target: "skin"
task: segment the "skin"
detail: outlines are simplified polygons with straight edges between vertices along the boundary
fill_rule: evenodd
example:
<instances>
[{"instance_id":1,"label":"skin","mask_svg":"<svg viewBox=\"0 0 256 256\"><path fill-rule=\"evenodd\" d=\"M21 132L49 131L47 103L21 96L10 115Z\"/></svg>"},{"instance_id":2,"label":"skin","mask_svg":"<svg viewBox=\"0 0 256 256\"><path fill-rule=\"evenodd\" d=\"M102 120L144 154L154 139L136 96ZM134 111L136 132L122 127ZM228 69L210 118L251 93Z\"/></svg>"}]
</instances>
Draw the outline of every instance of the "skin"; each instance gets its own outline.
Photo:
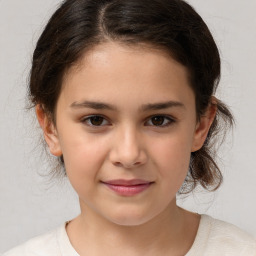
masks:
<instances>
[{"instance_id":1,"label":"skin","mask_svg":"<svg viewBox=\"0 0 256 256\"><path fill-rule=\"evenodd\" d=\"M128 47L117 43L109 42L98 46L88 53L65 75L61 93L57 103L55 125L47 117L40 106L36 107L37 116L51 153L56 156L63 155L67 174L72 185L78 194L82 213L68 224L67 232L72 245L80 255L142 255L146 249L147 255L185 255L193 244L199 224L200 216L183 210L176 205L176 194L186 177L191 153L202 147L216 112L214 105L210 105L204 116L197 122L195 107L195 96L189 84L187 70L163 51L141 46ZM114 179L141 179L153 182L145 191L132 196L122 196L113 191L102 182ZM96 120L89 117L92 115L101 116Z\"/></svg>"}]
</instances>

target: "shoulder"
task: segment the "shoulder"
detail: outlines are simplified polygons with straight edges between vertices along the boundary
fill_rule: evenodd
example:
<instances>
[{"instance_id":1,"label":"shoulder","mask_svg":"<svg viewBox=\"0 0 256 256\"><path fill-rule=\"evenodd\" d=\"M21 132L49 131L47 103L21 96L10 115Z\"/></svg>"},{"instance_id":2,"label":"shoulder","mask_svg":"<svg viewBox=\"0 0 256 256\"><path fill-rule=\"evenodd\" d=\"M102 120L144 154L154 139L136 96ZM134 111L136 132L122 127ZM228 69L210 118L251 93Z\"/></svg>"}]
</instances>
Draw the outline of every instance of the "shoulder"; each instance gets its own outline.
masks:
<instances>
[{"instance_id":1,"label":"shoulder","mask_svg":"<svg viewBox=\"0 0 256 256\"><path fill-rule=\"evenodd\" d=\"M210 241L216 241L220 240L225 242L225 244L229 244L230 243L234 248L238 247L237 248L242 244L244 249L247 246L255 249L256 251L256 240L250 235L236 226L232 224L219 220L210 217L206 215L205 218L208 218L211 225L209 236Z\"/></svg>"},{"instance_id":2,"label":"shoulder","mask_svg":"<svg viewBox=\"0 0 256 256\"><path fill-rule=\"evenodd\" d=\"M16 247L5 253L1 256L18 256L16 255L23 256L41 256L50 255L59 256L61 255L59 251L58 241L57 237L59 232L64 228L64 224L62 226L56 229L45 234L31 239L25 243L21 245Z\"/></svg>"},{"instance_id":3,"label":"shoulder","mask_svg":"<svg viewBox=\"0 0 256 256\"><path fill-rule=\"evenodd\" d=\"M256 240L250 235L236 226L226 222L219 220L213 218L207 215L202 215L201 220L198 231L197 237L195 241L199 250L199 246L201 251L204 251L204 255L208 255L211 256L215 255L250 256L256 256Z\"/></svg>"}]
</instances>

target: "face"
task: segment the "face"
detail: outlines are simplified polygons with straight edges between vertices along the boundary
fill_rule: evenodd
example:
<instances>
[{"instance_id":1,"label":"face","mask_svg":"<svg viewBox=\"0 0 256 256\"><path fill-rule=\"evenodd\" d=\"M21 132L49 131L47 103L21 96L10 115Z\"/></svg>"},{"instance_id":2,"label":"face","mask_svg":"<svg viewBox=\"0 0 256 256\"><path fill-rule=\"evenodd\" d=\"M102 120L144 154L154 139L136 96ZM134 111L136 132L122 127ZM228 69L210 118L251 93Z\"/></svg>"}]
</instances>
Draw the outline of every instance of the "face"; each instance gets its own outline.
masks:
<instances>
[{"instance_id":1,"label":"face","mask_svg":"<svg viewBox=\"0 0 256 256\"><path fill-rule=\"evenodd\" d=\"M191 152L197 150L202 146L211 122L211 118L201 119L200 123L196 123L195 100L195 95L190 87L186 68L174 60L164 52L147 48L130 48L114 43L108 43L96 47L83 58L80 63L66 74L57 104L56 115L56 126L50 123L45 115L37 109L38 119L45 132L45 138L52 154L59 156L63 154L67 174L70 181L79 196L82 210L89 211L111 222L123 225L138 225L160 216L163 212L176 208L175 197L187 174Z\"/></svg>"}]
</instances>

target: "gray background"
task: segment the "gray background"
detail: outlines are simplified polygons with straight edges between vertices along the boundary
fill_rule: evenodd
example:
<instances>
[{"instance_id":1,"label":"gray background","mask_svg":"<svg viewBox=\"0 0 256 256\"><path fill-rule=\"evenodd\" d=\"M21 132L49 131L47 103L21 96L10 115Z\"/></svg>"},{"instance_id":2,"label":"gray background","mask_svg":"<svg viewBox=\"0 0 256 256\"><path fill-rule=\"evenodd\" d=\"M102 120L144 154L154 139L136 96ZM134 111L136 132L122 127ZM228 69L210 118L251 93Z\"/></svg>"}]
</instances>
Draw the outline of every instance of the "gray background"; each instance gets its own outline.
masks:
<instances>
[{"instance_id":1,"label":"gray background","mask_svg":"<svg viewBox=\"0 0 256 256\"><path fill-rule=\"evenodd\" d=\"M63 181L49 183L47 177L42 177L48 167L45 160L40 154L40 148L37 143L40 133L32 111L25 111L25 100L27 77L30 67L30 59L37 39L43 26L60 1L54 0L0 0L0 146L0 253L34 236L47 231L76 216L79 212L77 197L68 183ZM198 192L186 198L180 198L179 204L191 210L208 214L235 224L256 236L256 188L255 184L256 176L255 164L256 152L255 146L256 142L256 47L256 0L243 1L237 0L230 1L216 0L188 0L203 17L209 26L216 40L221 52L222 64L222 76L218 96L230 106L236 118L237 125L221 151L220 163L225 179L223 186L215 193Z\"/></svg>"}]
</instances>

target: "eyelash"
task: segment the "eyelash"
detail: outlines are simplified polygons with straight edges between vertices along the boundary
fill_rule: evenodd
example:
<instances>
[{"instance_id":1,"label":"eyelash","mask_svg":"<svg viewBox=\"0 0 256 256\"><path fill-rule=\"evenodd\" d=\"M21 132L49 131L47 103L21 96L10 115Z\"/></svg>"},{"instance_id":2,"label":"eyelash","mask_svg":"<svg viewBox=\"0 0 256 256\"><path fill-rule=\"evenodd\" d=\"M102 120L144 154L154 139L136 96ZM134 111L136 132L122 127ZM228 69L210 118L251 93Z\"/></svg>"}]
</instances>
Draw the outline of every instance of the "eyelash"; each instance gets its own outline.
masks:
<instances>
[{"instance_id":1,"label":"eyelash","mask_svg":"<svg viewBox=\"0 0 256 256\"><path fill-rule=\"evenodd\" d=\"M94 127L101 127L107 125L111 124L110 123L104 116L98 115L91 115L89 116L88 116L82 119L81 122L84 123L89 126ZM94 125L91 123L92 119L93 118L100 118L104 121L102 122L107 122L107 124Z\"/></svg>"},{"instance_id":2,"label":"eyelash","mask_svg":"<svg viewBox=\"0 0 256 256\"><path fill-rule=\"evenodd\" d=\"M151 124L153 125L149 125L147 126L152 126L162 128L167 127L174 123L175 121L175 119L170 117L171 116L161 115L153 115L155 116L151 116L146 123L148 123L150 120L152 124L152 119L155 118L164 118L163 124L157 125Z\"/></svg>"},{"instance_id":3,"label":"eyelash","mask_svg":"<svg viewBox=\"0 0 256 256\"><path fill-rule=\"evenodd\" d=\"M177 121L173 118L169 116L163 115L154 115L150 117L149 117L146 122L145 121L146 126L150 126L162 128L167 127L171 125ZM98 115L91 115L82 119L81 122L86 124L87 125L91 127L100 127L108 125L110 125L110 123L104 116ZM159 125L155 125L152 123L152 119L155 118L164 118L163 122L164 123ZM99 119L103 121L103 124L96 125L92 124L92 118L101 118ZM151 121L152 124L146 124Z\"/></svg>"}]
</instances>

